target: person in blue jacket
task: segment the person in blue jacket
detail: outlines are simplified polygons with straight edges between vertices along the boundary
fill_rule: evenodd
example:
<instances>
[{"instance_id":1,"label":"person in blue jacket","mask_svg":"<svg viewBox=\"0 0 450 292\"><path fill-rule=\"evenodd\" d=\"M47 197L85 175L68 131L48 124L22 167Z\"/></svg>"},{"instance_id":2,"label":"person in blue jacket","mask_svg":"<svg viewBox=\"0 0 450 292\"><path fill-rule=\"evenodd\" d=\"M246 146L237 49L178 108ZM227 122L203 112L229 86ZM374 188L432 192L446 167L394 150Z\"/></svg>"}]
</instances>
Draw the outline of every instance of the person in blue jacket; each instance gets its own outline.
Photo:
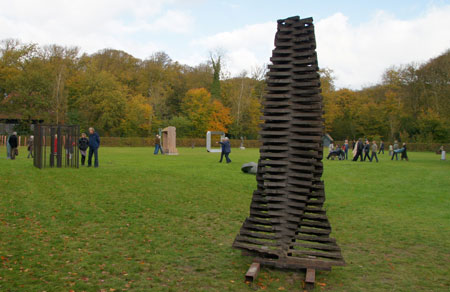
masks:
<instances>
[{"instance_id":1,"label":"person in blue jacket","mask_svg":"<svg viewBox=\"0 0 450 292\"><path fill-rule=\"evenodd\" d=\"M96 169L99 165L98 158L98 149L100 146L100 138L98 134L93 127L89 127L89 152L88 163L88 167L91 167L92 163L92 157L94 154L95 158L94 166Z\"/></svg>"},{"instance_id":2,"label":"person in blue jacket","mask_svg":"<svg viewBox=\"0 0 450 292\"><path fill-rule=\"evenodd\" d=\"M229 138L226 137L223 139L224 140L218 143L221 144L222 151L221 153L221 157L219 162L221 163L223 159L223 156L225 156L227 164L228 163L232 162L231 161L229 157L229 155L231 152L231 147L230 143Z\"/></svg>"}]
</instances>

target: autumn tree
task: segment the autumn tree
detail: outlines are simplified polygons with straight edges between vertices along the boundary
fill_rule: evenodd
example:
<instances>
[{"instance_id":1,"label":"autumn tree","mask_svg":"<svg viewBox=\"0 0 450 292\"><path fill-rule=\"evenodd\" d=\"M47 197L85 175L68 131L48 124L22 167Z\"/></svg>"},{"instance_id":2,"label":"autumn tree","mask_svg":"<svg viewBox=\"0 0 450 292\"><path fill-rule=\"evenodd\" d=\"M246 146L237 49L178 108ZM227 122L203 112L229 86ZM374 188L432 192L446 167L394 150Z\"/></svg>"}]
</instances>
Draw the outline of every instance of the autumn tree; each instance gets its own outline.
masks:
<instances>
[{"instance_id":1,"label":"autumn tree","mask_svg":"<svg viewBox=\"0 0 450 292\"><path fill-rule=\"evenodd\" d=\"M70 93L71 105L79 109L79 120L83 129L93 125L107 135L112 135L121 136L120 127L126 112L127 99L126 96L126 89L117 81L113 75L105 71L97 72L90 67L87 71L71 84Z\"/></svg>"},{"instance_id":2,"label":"autumn tree","mask_svg":"<svg viewBox=\"0 0 450 292\"><path fill-rule=\"evenodd\" d=\"M192 124L192 128L190 132L190 136L195 137L202 137L206 132L208 128L211 118L212 111L211 104L211 94L207 90L203 88L197 89L192 89L187 92L182 104L182 111Z\"/></svg>"},{"instance_id":3,"label":"autumn tree","mask_svg":"<svg viewBox=\"0 0 450 292\"><path fill-rule=\"evenodd\" d=\"M152 125L153 110L151 106L147 101L142 95L136 95L128 98L125 109L125 115L121 122L121 133L125 136L142 136L151 135Z\"/></svg>"},{"instance_id":4,"label":"autumn tree","mask_svg":"<svg viewBox=\"0 0 450 292\"><path fill-rule=\"evenodd\" d=\"M227 127L232 123L232 121L230 113L230 109L226 107L218 100L213 100L211 104L211 115L208 127L208 130L213 131L221 131L225 133L229 132Z\"/></svg>"},{"instance_id":5,"label":"autumn tree","mask_svg":"<svg viewBox=\"0 0 450 292\"><path fill-rule=\"evenodd\" d=\"M55 45L39 46L14 40L0 41L0 114L21 116L24 129L36 118L43 119L46 123L79 124L84 128L93 125L104 135L127 136L146 136L167 125L177 126L179 136L202 137L208 129L227 131L229 136L237 138L241 136L256 139L258 135L263 98L266 90L266 65L257 66L234 77L226 76L223 71L224 55L219 51L211 53L206 61L196 66L183 65L173 60L164 52L156 52L144 61L120 50L105 49L92 54L79 54L79 49ZM328 68L319 70L324 107L325 129L336 139L367 137L378 137L386 139L401 139L410 141L447 142L450 138L450 50L422 64L410 64L388 68L385 72L380 83L358 90L336 88L333 71Z\"/></svg>"}]
</instances>

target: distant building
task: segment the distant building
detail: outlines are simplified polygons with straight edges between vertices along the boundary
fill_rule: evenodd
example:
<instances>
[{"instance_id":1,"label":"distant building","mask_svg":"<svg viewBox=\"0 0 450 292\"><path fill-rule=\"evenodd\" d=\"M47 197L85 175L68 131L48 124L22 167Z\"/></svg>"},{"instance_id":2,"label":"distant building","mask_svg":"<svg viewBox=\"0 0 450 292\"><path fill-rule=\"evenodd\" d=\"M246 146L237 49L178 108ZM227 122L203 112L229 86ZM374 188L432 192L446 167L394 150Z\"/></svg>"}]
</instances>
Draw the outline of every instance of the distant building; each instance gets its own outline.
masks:
<instances>
[{"instance_id":1,"label":"distant building","mask_svg":"<svg viewBox=\"0 0 450 292\"><path fill-rule=\"evenodd\" d=\"M323 146L324 147L329 147L329 145L335 140L327 133L325 133L322 138Z\"/></svg>"}]
</instances>

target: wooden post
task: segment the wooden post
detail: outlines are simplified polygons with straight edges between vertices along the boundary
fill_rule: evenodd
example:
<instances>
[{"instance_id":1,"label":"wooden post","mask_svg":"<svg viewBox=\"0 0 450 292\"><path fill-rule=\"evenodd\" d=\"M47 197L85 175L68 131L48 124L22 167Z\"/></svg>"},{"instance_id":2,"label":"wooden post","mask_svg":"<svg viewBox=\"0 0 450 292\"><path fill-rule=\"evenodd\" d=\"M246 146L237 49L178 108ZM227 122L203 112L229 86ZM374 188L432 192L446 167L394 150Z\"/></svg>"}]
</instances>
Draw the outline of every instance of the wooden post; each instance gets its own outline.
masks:
<instances>
[{"instance_id":1,"label":"wooden post","mask_svg":"<svg viewBox=\"0 0 450 292\"><path fill-rule=\"evenodd\" d=\"M315 269L313 269L307 268L306 272L305 283L305 288L306 290L310 290L314 289L315 283Z\"/></svg>"},{"instance_id":2,"label":"wooden post","mask_svg":"<svg viewBox=\"0 0 450 292\"><path fill-rule=\"evenodd\" d=\"M257 277L260 270L260 263L253 262L249 269L248 270L245 276L245 282L253 282Z\"/></svg>"}]
</instances>

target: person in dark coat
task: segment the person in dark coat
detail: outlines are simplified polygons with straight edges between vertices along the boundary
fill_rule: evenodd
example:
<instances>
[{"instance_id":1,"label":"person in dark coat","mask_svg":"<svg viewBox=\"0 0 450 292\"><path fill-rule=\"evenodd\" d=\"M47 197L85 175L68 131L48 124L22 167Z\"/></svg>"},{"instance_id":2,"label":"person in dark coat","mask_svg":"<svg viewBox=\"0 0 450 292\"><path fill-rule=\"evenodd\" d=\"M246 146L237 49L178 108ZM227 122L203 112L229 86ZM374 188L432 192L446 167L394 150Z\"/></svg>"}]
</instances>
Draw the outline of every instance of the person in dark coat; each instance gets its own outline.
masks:
<instances>
[{"instance_id":1,"label":"person in dark coat","mask_svg":"<svg viewBox=\"0 0 450 292\"><path fill-rule=\"evenodd\" d=\"M364 147L363 143L361 139L359 139L356 143L355 148L356 146L356 154L353 158L353 161L357 161L358 159L358 157L360 157L360 161L363 161L363 151Z\"/></svg>"},{"instance_id":2,"label":"person in dark coat","mask_svg":"<svg viewBox=\"0 0 450 292\"><path fill-rule=\"evenodd\" d=\"M78 147L80 151L81 157L81 165L84 166L88 147L89 147L89 141L86 135L86 133L82 133L81 137L78 141Z\"/></svg>"},{"instance_id":3,"label":"person in dark coat","mask_svg":"<svg viewBox=\"0 0 450 292\"><path fill-rule=\"evenodd\" d=\"M380 147L378 153L379 155L380 153L384 154L384 142L382 141L380 141Z\"/></svg>"},{"instance_id":4,"label":"person in dark coat","mask_svg":"<svg viewBox=\"0 0 450 292\"><path fill-rule=\"evenodd\" d=\"M11 148L11 159L14 160L16 155L18 154L18 148L17 150L18 144L17 132L13 132L9 139L9 143Z\"/></svg>"},{"instance_id":5,"label":"person in dark coat","mask_svg":"<svg viewBox=\"0 0 450 292\"><path fill-rule=\"evenodd\" d=\"M366 161L366 158L369 159L370 162L370 154L369 156L370 150L370 144L368 140L366 140L366 142L364 146L364 159L362 160Z\"/></svg>"},{"instance_id":6,"label":"person in dark coat","mask_svg":"<svg viewBox=\"0 0 450 292\"><path fill-rule=\"evenodd\" d=\"M219 162L221 163L223 159L223 156L225 156L227 164L228 163L232 162L231 161L229 157L229 155L231 152L231 145L229 139L226 137L223 139L224 140L218 143L221 144L222 151L221 153L221 157Z\"/></svg>"},{"instance_id":7,"label":"person in dark coat","mask_svg":"<svg viewBox=\"0 0 450 292\"><path fill-rule=\"evenodd\" d=\"M401 153L401 160L406 159L404 160L408 161L407 150L406 142L405 144L404 142L402 147L403 151Z\"/></svg>"},{"instance_id":8,"label":"person in dark coat","mask_svg":"<svg viewBox=\"0 0 450 292\"><path fill-rule=\"evenodd\" d=\"M99 165L98 158L98 149L100 146L100 138L98 134L92 126L90 129L89 127L89 152L88 163L88 167L91 167L92 163L92 157L94 154L95 158L94 166L96 169Z\"/></svg>"}]
</instances>

